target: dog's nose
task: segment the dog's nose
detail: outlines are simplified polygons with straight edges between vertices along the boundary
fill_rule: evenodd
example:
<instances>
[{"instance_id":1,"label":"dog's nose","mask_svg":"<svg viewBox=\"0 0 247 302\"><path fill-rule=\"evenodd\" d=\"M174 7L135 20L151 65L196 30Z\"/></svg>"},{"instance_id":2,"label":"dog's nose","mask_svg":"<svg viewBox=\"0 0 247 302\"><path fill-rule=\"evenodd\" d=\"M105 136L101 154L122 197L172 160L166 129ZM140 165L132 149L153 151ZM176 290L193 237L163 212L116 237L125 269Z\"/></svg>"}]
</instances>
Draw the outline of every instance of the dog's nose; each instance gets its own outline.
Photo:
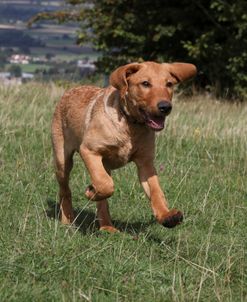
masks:
<instances>
[{"instance_id":1,"label":"dog's nose","mask_svg":"<svg viewBox=\"0 0 247 302\"><path fill-rule=\"evenodd\" d=\"M163 101L163 100L159 102L158 105L157 105L160 112L165 114L169 114L171 112L172 108L172 104L168 101Z\"/></svg>"}]
</instances>

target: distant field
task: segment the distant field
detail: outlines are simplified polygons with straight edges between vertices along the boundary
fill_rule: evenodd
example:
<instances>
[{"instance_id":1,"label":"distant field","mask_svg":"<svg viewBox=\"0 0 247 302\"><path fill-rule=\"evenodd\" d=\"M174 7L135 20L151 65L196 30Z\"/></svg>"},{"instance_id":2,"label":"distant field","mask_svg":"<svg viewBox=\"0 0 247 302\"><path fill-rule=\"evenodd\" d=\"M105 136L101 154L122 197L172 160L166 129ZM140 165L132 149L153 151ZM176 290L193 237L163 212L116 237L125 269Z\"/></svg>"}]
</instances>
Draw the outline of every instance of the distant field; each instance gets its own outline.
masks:
<instances>
[{"instance_id":1,"label":"distant field","mask_svg":"<svg viewBox=\"0 0 247 302\"><path fill-rule=\"evenodd\" d=\"M86 57L92 60L96 60L99 54L93 51L91 47L87 45L81 46L76 45L76 33L78 29L77 27L63 25L49 24L42 24L41 28L35 28L27 29L25 22L17 25L7 24L0 24L0 29L10 29L10 35L13 30L17 30L36 39L40 40L46 45L43 47L36 47L25 45L21 45L29 48L31 56L40 56L44 57L47 53L55 55L54 56L53 60L64 61L68 62L76 60L83 59ZM17 54L22 51L16 49ZM0 45L3 47L6 45Z\"/></svg>"},{"instance_id":2,"label":"distant field","mask_svg":"<svg viewBox=\"0 0 247 302\"><path fill-rule=\"evenodd\" d=\"M29 0L1 0L2 4L7 4L12 3L10 4L24 5L31 6L29 5L33 2ZM48 5L46 4L57 6L61 5L61 0L56 1L54 0L55 1L45 0L39 0L41 1L36 1L36 3L39 3L41 5L46 5L44 4Z\"/></svg>"},{"instance_id":3,"label":"distant field","mask_svg":"<svg viewBox=\"0 0 247 302\"><path fill-rule=\"evenodd\" d=\"M69 50L65 50L60 47L52 48L54 47L47 48L46 46L45 48L41 47L32 47L31 50L31 54L32 52L33 56L44 56L48 53L55 55L56 58L67 61L75 60L80 59L87 57L91 58L93 60L98 58L99 54L85 50L78 48L80 47L75 47L76 49L76 53L74 52L70 52Z\"/></svg>"},{"instance_id":4,"label":"distant field","mask_svg":"<svg viewBox=\"0 0 247 302\"><path fill-rule=\"evenodd\" d=\"M50 67L50 65L44 64L29 64L25 65L21 65L22 71L24 72L28 72L32 73L36 71L37 69L48 70Z\"/></svg>"},{"instance_id":5,"label":"distant field","mask_svg":"<svg viewBox=\"0 0 247 302\"><path fill-rule=\"evenodd\" d=\"M52 66L45 64L23 64L18 66L22 67L21 68L23 72L32 73L34 73L37 69L42 70L47 70ZM7 64L5 68L7 71L8 69L11 65L12 64Z\"/></svg>"},{"instance_id":6,"label":"distant field","mask_svg":"<svg viewBox=\"0 0 247 302\"><path fill-rule=\"evenodd\" d=\"M77 30L79 30L79 26L73 26L69 25L57 24L54 21L54 24L41 24L39 28L35 27L35 23L32 28L26 29L27 31L28 32L32 34L36 34L43 35L41 34L56 35L63 35L65 34L74 36Z\"/></svg>"},{"instance_id":7,"label":"distant field","mask_svg":"<svg viewBox=\"0 0 247 302\"><path fill-rule=\"evenodd\" d=\"M80 60L87 58L91 60L96 61L99 55L99 54L95 52L88 46L81 47L75 44L75 34L76 28L71 27L67 26L61 26L61 31L58 31L58 25L45 25L44 28L39 29L35 30L28 30L22 25L20 31L30 35L34 38L42 40L45 44L45 47L28 47L31 57L40 57L44 58L48 54L53 54L52 62L45 64L35 64L21 65L22 70L25 72L34 72L38 69L46 70L50 68L53 62L60 63L64 62L68 62ZM4 70L8 70L9 64L6 64ZM16 48L15 53L19 53L22 51Z\"/></svg>"},{"instance_id":8,"label":"distant field","mask_svg":"<svg viewBox=\"0 0 247 302\"><path fill-rule=\"evenodd\" d=\"M75 165L71 179L75 209L78 215L76 226L63 226L55 217L57 197L57 184L54 177L50 135L50 126L53 110L64 90L52 85L30 84L17 87L0 87L0 173L1 177L0 190L1 229L0 234L0 301L128 301L139 302L202 301L247 302L247 218L247 155L247 129L246 124L247 104L230 104L200 97L189 100L175 101L173 113L169 117L165 131L157 135L157 152L156 163L161 185L165 191L171 206L181 209L186 215L182 225L174 229L166 229L154 222L149 204L139 185L134 165L130 165L113 173L116 190L110 201L111 212L115 225L123 232L111 235L98 231L94 203L85 199L84 190L89 181L87 172L79 157L75 156Z\"/></svg>"}]
</instances>

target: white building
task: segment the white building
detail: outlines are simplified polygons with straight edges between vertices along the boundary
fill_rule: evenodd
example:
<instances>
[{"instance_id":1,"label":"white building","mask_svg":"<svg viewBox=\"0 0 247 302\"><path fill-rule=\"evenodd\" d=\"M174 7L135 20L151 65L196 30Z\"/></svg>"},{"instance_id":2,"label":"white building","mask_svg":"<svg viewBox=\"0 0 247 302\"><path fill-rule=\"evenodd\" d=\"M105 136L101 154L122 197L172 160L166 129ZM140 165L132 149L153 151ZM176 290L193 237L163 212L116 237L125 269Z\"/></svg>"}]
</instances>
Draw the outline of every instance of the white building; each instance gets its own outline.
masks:
<instances>
[{"instance_id":1,"label":"white building","mask_svg":"<svg viewBox=\"0 0 247 302\"><path fill-rule=\"evenodd\" d=\"M9 59L9 63L14 64L29 64L31 58L29 58L31 57L26 55L20 54L13 54Z\"/></svg>"}]
</instances>

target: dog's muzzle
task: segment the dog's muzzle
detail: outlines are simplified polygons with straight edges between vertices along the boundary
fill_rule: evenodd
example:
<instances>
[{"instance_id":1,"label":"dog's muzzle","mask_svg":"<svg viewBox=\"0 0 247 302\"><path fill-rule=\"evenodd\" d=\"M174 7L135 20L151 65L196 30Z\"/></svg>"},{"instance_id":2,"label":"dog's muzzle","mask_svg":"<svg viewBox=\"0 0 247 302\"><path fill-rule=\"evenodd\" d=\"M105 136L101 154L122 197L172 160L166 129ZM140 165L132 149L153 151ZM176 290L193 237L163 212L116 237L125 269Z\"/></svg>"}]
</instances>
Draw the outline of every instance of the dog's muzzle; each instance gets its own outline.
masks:
<instances>
[{"instance_id":1,"label":"dog's muzzle","mask_svg":"<svg viewBox=\"0 0 247 302\"><path fill-rule=\"evenodd\" d=\"M140 111L144 119L146 125L152 129L152 130L157 131L161 131L164 127L165 121L165 117L167 117L163 114L161 115L157 115L151 114L146 111L142 109L140 109Z\"/></svg>"}]
</instances>

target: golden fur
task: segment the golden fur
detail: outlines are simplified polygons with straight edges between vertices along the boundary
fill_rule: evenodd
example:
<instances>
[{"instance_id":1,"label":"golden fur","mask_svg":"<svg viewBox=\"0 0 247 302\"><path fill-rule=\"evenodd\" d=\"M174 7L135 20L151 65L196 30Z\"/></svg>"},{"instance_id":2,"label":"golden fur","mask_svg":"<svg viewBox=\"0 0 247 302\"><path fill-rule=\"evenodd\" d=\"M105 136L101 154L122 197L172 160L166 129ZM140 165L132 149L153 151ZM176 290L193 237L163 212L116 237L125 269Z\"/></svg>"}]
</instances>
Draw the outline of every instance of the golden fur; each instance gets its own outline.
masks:
<instances>
[{"instance_id":1,"label":"golden fur","mask_svg":"<svg viewBox=\"0 0 247 302\"><path fill-rule=\"evenodd\" d=\"M72 223L74 219L69 181L69 175L73 165L73 155L75 151L79 152L91 177L91 184L87 188L85 193L87 198L97 202L97 212L100 228L113 232L117 231L112 224L107 201L114 191L114 185L111 175L111 170L119 168L132 161L136 164L140 181L146 194L150 200L154 215L159 223L167 227L173 227L181 222L183 217L182 213L175 209L169 210L165 197L160 187L156 171L154 167L155 145L155 132L163 129L166 116L170 113L173 90L174 85L195 75L197 70L194 65L185 63L161 64L153 62L133 63L120 67L111 74L110 80L111 86L104 88L85 86L74 88L66 92L56 107L52 123L52 138L57 179L59 184L61 220L64 224Z\"/></svg>"}]
</instances>

